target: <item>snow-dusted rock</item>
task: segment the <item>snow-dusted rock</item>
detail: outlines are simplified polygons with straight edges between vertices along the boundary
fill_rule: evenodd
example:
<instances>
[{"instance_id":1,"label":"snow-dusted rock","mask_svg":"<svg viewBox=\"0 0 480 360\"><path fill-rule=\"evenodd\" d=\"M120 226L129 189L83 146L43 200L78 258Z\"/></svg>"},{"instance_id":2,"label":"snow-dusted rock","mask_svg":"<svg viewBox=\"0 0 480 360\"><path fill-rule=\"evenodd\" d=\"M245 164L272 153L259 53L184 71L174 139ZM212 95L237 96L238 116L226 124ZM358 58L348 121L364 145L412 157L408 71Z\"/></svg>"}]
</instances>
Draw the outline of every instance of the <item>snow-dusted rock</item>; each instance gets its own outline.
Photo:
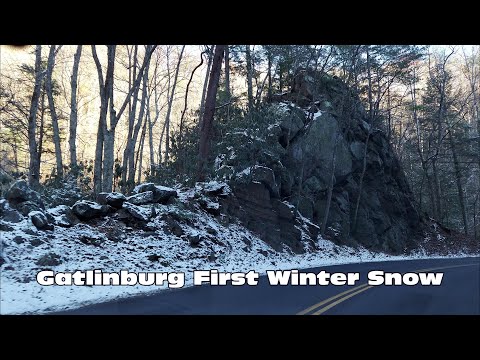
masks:
<instances>
[{"instance_id":1,"label":"snow-dusted rock","mask_svg":"<svg viewBox=\"0 0 480 360\"><path fill-rule=\"evenodd\" d=\"M102 192L102 193L98 194L97 199L98 203L102 205L109 205L113 207L114 208L118 209L122 208L123 203L126 201L126 197L122 193L114 192L110 193L106 193Z\"/></svg>"},{"instance_id":2,"label":"snow-dusted rock","mask_svg":"<svg viewBox=\"0 0 480 360\"><path fill-rule=\"evenodd\" d=\"M145 184L140 184L135 187L133 191L134 194L138 194L143 193L150 191L153 193L153 202L165 204L173 197L177 197L177 192L175 189L168 187L156 185L153 183L143 183Z\"/></svg>"},{"instance_id":3,"label":"snow-dusted rock","mask_svg":"<svg viewBox=\"0 0 480 360\"><path fill-rule=\"evenodd\" d=\"M35 226L36 227L41 230L53 230L53 226L49 223L47 217L43 212L39 211L32 211L32 212L28 214L32 222Z\"/></svg>"},{"instance_id":4,"label":"snow-dusted rock","mask_svg":"<svg viewBox=\"0 0 480 360\"><path fill-rule=\"evenodd\" d=\"M126 201L132 204L137 205L143 205L148 204L154 202L154 192L149 190L144 192L133 195L126 198Z\"/></svg>"},{"instance_id":5,"label":"snow-dusted rock","mask_svg":"<svg viewBox=\"0 0 480 360\"><path fill-rule=\"evenodd\" d=\"M95 202L86 200L82 200L75 203L72 208L73 213L77 216L82 220L87 220L100 217L107 215L108 211L108 206L99 204Z\"/></svg>"},{"instance_id":6,"label":"snow-dusted rock","mask_svg":"<svg viewBox=\"0 0 480 360\"><path fill-rule=\"evenodd\" d=\"M122 207L135 218L142 221L149 221L150 218L154 215L153 211L153 207L143 207L135 205L129 202L125 202Z\"/></svg>"},{"instance_id":7,"label":"snow-dusted rock","mask_svg":"<svg viewBox=\"0 0 480 360\"><path fill-rule=\"evenodd\" d=\"M18 203L26 201L31 201L39 204L43 204L41 200L40 194L30 188L25 180L19 180L12 184L12 185L6 193L5 197L9 202L14 203Z\"/></svg>"},{"instance_id":8,"label":"snow-dusted rock","mask_svg":"<svg viewBox=\"0 0 480 360\"><path fill-rule=\"evenodd\" d=\"M74 215L73 211L68 206L64 205L59 205L55 207L47 210L47 216L49 215L53 218L52 222L56 225L63 227L69 227L74 225L79 222L78 218Z\"/></svg>"},{"instance_id":9,"label":"snow-dusted rock","mask_svg":"<svg viewBox=\"0 0 480 360\"><path fill-rule=\"evenodd\" d=\"M0 218L4 221L12 223L17 223L23 220L22 216L19 212L14 209L10 208L10 207L7 200L1 198L0 203Z\"/></svg>"}]
</instances>

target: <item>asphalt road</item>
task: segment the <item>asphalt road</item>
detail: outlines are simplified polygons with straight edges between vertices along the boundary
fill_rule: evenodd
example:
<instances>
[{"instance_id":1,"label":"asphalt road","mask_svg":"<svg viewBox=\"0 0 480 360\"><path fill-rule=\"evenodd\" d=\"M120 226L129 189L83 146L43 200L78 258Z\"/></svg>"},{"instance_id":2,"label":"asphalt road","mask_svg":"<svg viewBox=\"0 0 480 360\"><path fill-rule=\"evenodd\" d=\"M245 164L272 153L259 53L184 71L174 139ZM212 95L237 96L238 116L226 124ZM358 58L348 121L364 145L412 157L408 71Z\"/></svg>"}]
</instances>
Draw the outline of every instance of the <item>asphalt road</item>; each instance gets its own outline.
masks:
<instances>
[{"instance_id":1,"label":"asphalt road","mask_svg":"<svg viewBox=\"0 0 480 360\"><path fill-rule=\"evenodd\" d=\"M378 262L338 265L302 270L317 273L323 270L330 272L360 272L360 279L355 286L319 286L271 286L266 277L262 276L257 286L214 286L204 285L172 290L160 291L150 295L145 295L96 304L55 314L119 315L140 314L150 315L157 314L262 314L335 315L379 315L456 314L480 314L480 258L465 258L461 259L438 259ZM431 272L444 272L441 286L388 286L382 285L370 287L366 285L368 272L374 270L382 270L386 272L413 272L427 269Z\"/></svg>"}]
</instances>

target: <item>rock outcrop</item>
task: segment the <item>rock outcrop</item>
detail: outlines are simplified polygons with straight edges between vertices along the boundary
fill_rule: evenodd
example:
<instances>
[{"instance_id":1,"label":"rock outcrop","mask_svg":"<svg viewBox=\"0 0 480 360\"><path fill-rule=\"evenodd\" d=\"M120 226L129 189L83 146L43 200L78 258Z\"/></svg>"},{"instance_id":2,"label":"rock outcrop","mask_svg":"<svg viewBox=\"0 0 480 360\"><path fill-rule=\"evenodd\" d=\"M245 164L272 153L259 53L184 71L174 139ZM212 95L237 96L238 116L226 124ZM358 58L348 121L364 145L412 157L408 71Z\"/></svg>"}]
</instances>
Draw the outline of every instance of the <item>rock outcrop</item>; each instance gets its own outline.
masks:
<instances>
[{"instance_id":1,"label":"rock outcrop","mask_svg":"<svg viewBox=\"0 0 480 360\"><path fill-rule=\"evenodd\" d=\"M232 215L237 216L246 227L256 232L276 249L285 244L298 252L302 248L299 231L301 220L304 216L320 227L325 215L329 184L333 177L333 190L327 225L327 235L338 243L353 245L357 243L371 249L397 253L414 246L420 226L420 217L415 208L412 194L400 165L384 133L373 124L369 124L367 115L359 99L337 78L324 75L315 76L303 74L297 77L291 93L283 97L283 102L271 104L272 112L276 113L276 123L269 125L263 143L259 143L255 164L240 163L239 158L225 155L221 159L233 159L219 163L239 170L230 180L236 199L236 205L229 205ZM362 176L365 152L366 156L366 169ZM355 206L360 195L358 211ZM292 212L288 204L295 206ZM242 149L234 149L236 154Z\"/></svg>"}]
</instances>

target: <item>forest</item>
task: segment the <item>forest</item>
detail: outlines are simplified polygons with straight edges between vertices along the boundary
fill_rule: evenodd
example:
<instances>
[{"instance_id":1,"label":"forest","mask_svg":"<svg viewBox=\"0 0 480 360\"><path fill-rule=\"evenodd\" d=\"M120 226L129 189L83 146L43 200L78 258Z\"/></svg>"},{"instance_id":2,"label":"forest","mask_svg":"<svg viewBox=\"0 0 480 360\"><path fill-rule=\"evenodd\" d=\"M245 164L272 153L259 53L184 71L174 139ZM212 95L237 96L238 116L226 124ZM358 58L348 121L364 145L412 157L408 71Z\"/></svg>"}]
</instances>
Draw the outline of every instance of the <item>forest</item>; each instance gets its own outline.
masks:
<instances>
[{"instance_id":1,"label":"forest","mask_svg":"<svg viewBox=\"0 0 480 360\"><path fill-rule=\"evenodd\" d=\"M324 75L341 80L362 103L370 129L381 131L386 137L405 174L419 213L444 225L477 239L480 185L480 46L380 45L77 45L34 45L19 48L1 45L0 120L0 160L2 196L14 179L26 179L31 187L39 192L75 185L85 197L96 199L99 193L116 191L129 194L141 182L151 182L168 186L192 186L195 182L229 178L243 169L224 165L231 147L245 150L242 156L255 163L255 151L242 143L246 140L234 135L243 132L255 137L275 121L270 104L282 102L299 82L299 74L306 74L314 86ZM326 200L331 198L337 183L327 180L342 160L333 154L331 167L324 169L327 174ZM360 192L367 167L369 132L364 149L359 150L364 164L359 180ZM318 103L314 90L302 102L303 108L310 109ZM362 197L350 200L354 226ZM318 226L328 222L328 208Z\"/></svg>"}]
</instances>

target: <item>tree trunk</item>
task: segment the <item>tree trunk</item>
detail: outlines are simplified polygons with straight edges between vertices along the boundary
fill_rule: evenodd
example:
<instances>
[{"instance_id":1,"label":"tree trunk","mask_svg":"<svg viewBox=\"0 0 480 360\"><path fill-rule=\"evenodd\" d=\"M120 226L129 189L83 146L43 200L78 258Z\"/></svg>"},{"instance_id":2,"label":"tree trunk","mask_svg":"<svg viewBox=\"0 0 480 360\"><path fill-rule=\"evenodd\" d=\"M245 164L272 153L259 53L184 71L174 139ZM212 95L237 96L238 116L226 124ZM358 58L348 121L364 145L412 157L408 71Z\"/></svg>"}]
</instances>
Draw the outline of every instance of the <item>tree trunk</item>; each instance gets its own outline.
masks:
<instances>
[{"instance_id":1,"label":"tree trunk","mask_svg":"<svg viewBox=\"0 0 480 360\"><path fill-rule=\"evenodd\" d=\"M184 44L179 55L173 83L167 110L166 119L165 118L166 127L165 132L166 130L165 152L165 156L164 160L166 165L168 165L169 157L170 135L170 117L174 99L175 94L175 90L177 83L180 66L185 47Z\"/></svg>"},{"instance_id":2,"label":"tree trunk","mask_svg":"<svg viewBox=\"0 0 480 360\"><path fill-rule=\"evenodd\" d=\"M253 87L252 80L253 76L252 71L252 61L251 56L250 45L246 45L245 50L246 58L247 80L247 85L248 105L248 109L250 114L253 110L253 106L254 102L253 97Z\"/></svg>"},{"instance_id":3,"label":"tree trunk","mask_svg":"<svg viewBox=\"0 0 480 360\"><path fill-rule=\"evenodd\" d=\"M205 105L205 98L207 93L208 81L210 75L210 71L213 59L213 53L212 48L210 48L207 54L208 54L208 61L205 78L203 87L201 100L200 107L200 115L199 119L201 119L200 122L203 118Z\"/></svg>"},{"instance_id":4,"label":"tree trunk","mask_svg":"<svg viewBox=\"0 0 480 360\"><path fill-rule=\"evenodd\" d=\"M466 209L463 191L461 172L460 165L458 159L456 150L455 145L453 141L452 133L450 130L449 135L449 141L453 159L454 163L455 175L457 187L459 203L463 222L464 226L464 232L467 236L468 232L468 226Z\"/></svg>"},{"instance_id":5,"label":"tree trunk","mask_svg":"<svg viewBox=\"0 0 480 360\"><path fill-rule=\"evenodd\" d=\"M82 49L82 45L78 45L77 50L74 56L74 60L71 78L71 106L69 132L69 143L70 161L70 165L71 169L76 176L78 172L77 166L76 141L76 137L78 118L77 90L78 82L78 76L79 66Z\"/></svg>"},{"instance_id":6,"label":"tree trunk","mask_svg":"<svg viewBox=\"0 0 480 360\"><path fill-rule=\"evenodd\" d=\"M127 143L123 153L122 170L122 184L121 188L124 193L127 191L128 184L127 183L127 177L130 170L128 164L129 166L129 156L132 151L132 135L134 128L137 105L139 90L138 86L134 91L132 97L128 101L129 110L128 111L128 126ZM132 79L135 79L138 63L138 45L135 45L134 47L133 60L133 64L130 55L129 58L129 88L132 88ZM133 66L133 71L131 70Z\"/></svg>"},{"instance_id":7,"label":"tree trunk","mask_svg":"<svg viewBox=\"0 0 480 360\"><path fill-rule=\"evenodd\" d=\"M369 123L370 121L367 137L364 148L362 173L361 173L359 183L359 191L355 206L353 221L353 232L357 231L356 230L357 224L357 219L360 202L363 190L363 182L366 171L367 164L368 146L369 141L373 127L374 113L372 90L371 64L369 49L367 45L366 55L367 53L367 64L368 86L369 114Z\"/></svg>"},{"instance_id":8,"label":"tree trunk","mask_svg":"<svg viewBox=\"0 0 480 360\"><path fill-rule=\"evenodd\" d=\"M105 78L106 97L108 102L110 125L108 128L106 122L103 134L104 136L104 145L102 181L102 192L111 192L113 185L114 152L114 146L116 125L121 114L117 115L114 106L114 69L115 61L116 45L108 45L107 68ZM128 99L131 93L129 93L124 104L125 108L128 103Z\"/></svg>"},{"instance_id":9,"label":"tree trunk","mask_svg":"<svg viewBox=\"0 0 480 360\"><path fill-rule=\"evenodd\" d=\"M212 127L216 101L216 97L221 70L222 61L225 45L216 45L212 63L212 65L205 104L205 111L202 123L200 129L199 152L199 160L198 165L197 180L202 182L205 178L205 168L208 160L209 150L210 135Z\"/></svg>"},{"instance_id":10,"label":"tree trunk","mask_svg":"<svg viewBox=\"0 0 480 360\"><path fill-rule=\"evenodd\" d=\"M41 102L40 119L38 135L38 141L37 162L39 165L39 173L40 175L41 163L41 159L43 152L43 140L45 133L44 134L45 116L45 112L47 107L45 103L46 90L45 89L45 82L43 82L43 88L41 96Z\"/></svg>"},{"instance_id":11,"label":"tree trunk","mask_svg":"<svg viewBox=\"0 0 480 360\"><path fill-rule=\"evenodd\" d=\"M268 54L268 91L267 95L268 97L268 101L271 101L273 93L272 92L272 78L271 73L272 61L271 56L272 55Z\"/></svg>"},{"instance_id":12,"label":"tree trunk","mask_svg":"<svg viewBox=\"0 0 480 360\"><path fill-rule=\"evenodd\" d=\"M143 82L142 97L141 101L139 114L137 122L134 129L133 135L129 144L128 153L127 155L128 159L128 188L134 185L135 169L134 162L135 148L140 128L143 122L145 110L147 94L148 72L149 66L147 65L144 72Z\"/></svg>"},{"instance_id":13,"label":"tree trunk","mask_svg":"<svg viewBox=\"0 0 480 360\"><path fill-rule=\"evenodd\" d=\"M137 155L134 169L136 169L138 164L138 172L137 183L141 182L142 171L143 161L143 155L145 139L146 132L147 120L145 119L144 123L140 137L140 141L139 148L137 152Z\"/></svg>"},{"instance_id":14,"label":"tree trunk","mask_svg":"<svg viewBox=\"0 0 480 360\"><path fill-rule=\"evenodd\" d=\"M53 137L55 149L56 165L56 173L58 178L63 178L63 168L62 155L58 122L58 117L55 106L54 101L52 80L52 76L53 70L55 64L56 50L56 46L51 44L47 63L46 82L46 89L52 123L53 133Z\"/></svg>"},{"instance_id":15,"label":"tree trunk","mask_svg":"<svg viewBox=\"0 0 480 360\"><path fill-rule=\"evenodd\" d=\"M40 95L43 76L41 65L41 45L36 45L35 52L35 83L30 105L28 120L28 130L29 150L30 160L28 178L30 186L35 189L39 187L40 163L38 160L38 154L36 138L36 119Z\"/></svg>"},{"instance_id":16,"label":"tree trunk","mask_svg":"<svg viewBox=\"0 0 480 360\"><path fill-rule=\"evenodd\" d=\"M103 158L104 138L104 129L106 129L106 119L108 108L108 101L101 65L96 50L96 46L92 44L91 48L94 61L96 66L99 84L100 100L100 111L97 132L94 167L94 176L93 180L94 184L94 194L97 195L102 191Z\"/></svg>"},{"instance_id":17,"label":"tree trunk","mask_svg":"<svg viewBox=\"0 0 480 360\"><path fill-rule=\"evenodd\" d=\"M227 44L225 47L225 60L224 58L225 66L225 89L227 100L228 101L230 101L231 94L230 87L230 76L229 53L229 47Z\"/></svg>"},{"instance_id":18,"label":"tree trunk","mask_svg":"<svg viewBox=\"0 0 480 360\"><path fill-rule=\"evenodd\" d=\"M321 226L321 236L325 235L328 220L330 207L331 207L331 202L333 191L335 177L336 159L337 146L339 139L339 135L335 134L336 138L335 139L331 165L331 173L330 180L327 191L327 198L324 215Z\"/></svg>"}]
</instances>

